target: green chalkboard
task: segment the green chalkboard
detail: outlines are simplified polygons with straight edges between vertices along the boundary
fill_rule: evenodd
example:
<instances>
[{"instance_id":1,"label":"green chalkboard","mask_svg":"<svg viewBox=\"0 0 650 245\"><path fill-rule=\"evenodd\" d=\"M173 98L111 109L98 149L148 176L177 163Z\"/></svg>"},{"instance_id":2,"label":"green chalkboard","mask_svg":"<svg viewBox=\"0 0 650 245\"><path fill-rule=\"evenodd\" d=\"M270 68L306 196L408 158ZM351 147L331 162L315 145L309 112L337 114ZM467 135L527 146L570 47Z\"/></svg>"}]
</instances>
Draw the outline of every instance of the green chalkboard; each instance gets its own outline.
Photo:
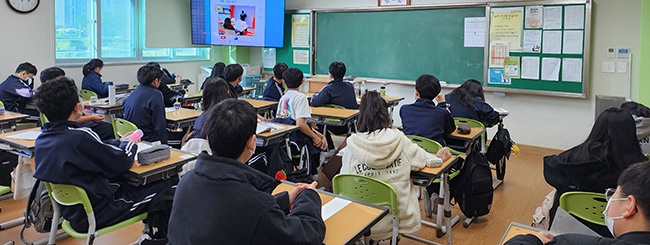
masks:
<instances>
[{"instance_id":1,"label":"green chalkboard","mask_svg":"<svg viewBox=\"0 0 650 245\"><path fill-rule=\"evenodd\" d=\"M292 45L291 34L292 28L291 23L292 19L292 15L297 14L304 14L309 15L309 13L285 13L284 20L284 43L283 48L276 49L276 62L282 62L286 63L289 67L296 68L300 69L303 73L307 74L311 74L310 64L294 64L293 59L293 50L309 50L309 48L293 48ZM272 68L264 68L268 71L272 71Z\"/></svg>"},{"instance_id":2,"label":"green chalkboard","mask_svg":"<svg viewBox=\"0 0 650 245\"><path fill-rule=\"evenodd\" d=\"M329 64L334 61L344 62L347 67L347 75L360 77L381 78L413 81L422 74L431 74L448 83L459 84L470 78L481 80L484 76L484 47L464 47L464 18L469 17L485 17L485 7L471 7L422 9L389 10L358 12L316 12L316 42L315 46L316 58L316 74L327 74Z\"/></svg>"}]
</instances>

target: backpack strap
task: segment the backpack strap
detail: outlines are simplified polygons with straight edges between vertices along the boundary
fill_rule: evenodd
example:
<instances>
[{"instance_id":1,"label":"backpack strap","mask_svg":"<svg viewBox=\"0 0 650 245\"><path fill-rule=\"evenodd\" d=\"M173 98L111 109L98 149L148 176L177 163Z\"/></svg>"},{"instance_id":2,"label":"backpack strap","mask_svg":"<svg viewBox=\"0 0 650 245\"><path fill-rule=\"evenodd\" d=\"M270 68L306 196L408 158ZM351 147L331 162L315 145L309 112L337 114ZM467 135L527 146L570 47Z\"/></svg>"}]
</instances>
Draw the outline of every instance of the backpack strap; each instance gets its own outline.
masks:
<instances>
[{"instance_id":1,"label":"backpack strap","mask_svg":"<svg viewBox=\"0 0 650 245\"><path fill-rule=\"evenodd\" d=\"M20 232L20 238L23 242L24 243L28 245L32 245L34 244L25 240L24 233L25 229L30 227L32 225L30 220L29 218L29 214L31 211L31 207L34 202L35 199L39 188L38 188L40 184L40 180L36 179L35 183L31 191L27 202L26 209L24 213L24 225Z\"/></svg>"}]
</instances>

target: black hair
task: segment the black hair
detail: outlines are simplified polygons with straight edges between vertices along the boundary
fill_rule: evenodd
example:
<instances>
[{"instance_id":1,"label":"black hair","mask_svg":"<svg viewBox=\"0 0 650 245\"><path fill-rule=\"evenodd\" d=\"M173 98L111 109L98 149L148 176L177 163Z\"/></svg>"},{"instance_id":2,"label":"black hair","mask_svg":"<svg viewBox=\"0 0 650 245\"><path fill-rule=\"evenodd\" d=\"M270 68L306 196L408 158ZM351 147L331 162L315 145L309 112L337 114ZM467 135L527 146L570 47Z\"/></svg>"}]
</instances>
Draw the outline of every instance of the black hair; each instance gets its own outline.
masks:
<instances>
[{"instance_id":1,"label":"black hair","mask_svg":"<svg viewBox=\"0 0 650 245\"><path fill-rule=\"evenodd\" d=\"M288 68L287 64L280 62L275 65L273 69L274 77L278 79L283 79L283 74Z\"/></svg>"},{"instance_id":2,"label":"black hair","mask_svg":"<svg viewBox=\"0 0 650 245\"><path fill-rule=\"evenodd\" d=\"M346 67L344 63L342 62L332 62L329 67L329 72L332 76L334 80L342 80L346 73Z\"/></svg>"},{"instance_id":3,"label":"black hair","mask_svg":"<svg viewBox=\"0 0 650 245\"><path fill-rule=\"evenodd\" d=\"M161 79L163 75L164 75L162 70L154 66L150 65L146 65L141 67L140 67L137 72L137 78L139 83L143 85L148 85L152 83L155 79Z\"/></svg>"},{"instance_id":4,"label":"black hair","mask_svg":"<svg viewBox=\"0 0 650 245\"><path fill-rule=\"evenodd\" d=\"M241 65L237 64L231 64L227 66L226 66L224 70L224 78L228 83L232 82L236 80L243 75L243 68Z\"/></svg>"},{"instance_id":5,"label":"black hair","mask_svg":"<svg viewBox=\"0 0 650 245\"><path fill-rule=\"evenodd\" d=\"M480 82L474 79L470 79L466 81L461 85L450 93L456 95L460 103L465 106L472 107L475 105L475 101L477 97L478 97L485 101L484 92L482 85Z\"/></svg>"},{"instance_id":6,"label":"black hair","mask_svg":"<svg viewBox=\"0 0 650 245\"><path fill-rule=\"evenodd\" d=\"M631 195L635 197L637 204L637 208L641 209L647 224L650 223L650 188L648 188L650 185L650 161L646 161L637 163L629 167L622 173L618 179L618 184L625 195Z\"/></svg>"},{"instance_id":7,"label":"black hair","mask_svg":"<svg viewBox=\"0 0 650 245\"><path fill-rule=\"evenodd\" d=\"M46 82L62 76L65 76L65 71L59 67L50 67L41 71L40 76L41 83L46 83Z\"/></svg>"},{"instance_id":8,"label":"black hair","mask_svg":"<svg viewBox=\"0 0 650 245\"><path fill-rule=\"evenodd\" d=\"M419 93L419 97L425 99L432 100L441 92L441 87L438 79L434 75L423 74L417 78L415 87L417 92Z\"/></svg>"},{"instance_id":9,"label":"black hair","mask_svg":"<svg viewBox=\"0 0 650 245\"><path fill-rule=\"evenodd\" d=\"M298 88L301 84L304 78L303 72L300 70L296 68L289 68L285 71L284 71L282 76L284 80L284 81L288 88Z\"/></svg>"},{"instance_id":10,"label":"black hair","mask_svg":"<svg viewBox=\"0 0 650 245\"><path fill-rule=\"evenodd\" d=\"M215 63L211 72L210 77L219 77L224 78L224 70L226 66L225 63L221 62L216 62L218 63Z\"/></svg>"},{"instance_id":11,"label":"black hair","mask_svg":"<svg viewBox=\"0 0 650 245\"><path fill-rule=\"evenodd\" d=\"M649 108L642 104L635 102L630 101L632 102L626 102L621 105L620 108L627 111L631 114L635 116L640 117L650 118L650 108Z\"/></svg>"},{"instance_id":12,"label":"black hair","mask_svg":"<svg viewBox=\"0 0 650 245\"><path fill-rule=\"evenodd\" d=\"M229 18L225 18L224 21L223 25L224 29L233 30L234 30L234 28L232 24L232 20Z\"/></svg>"},{"instance_id":13,"label":"black hair","mask_svg":"<svg viewBox=\"0 0 650 245\"><path fill-rule=\"evenodd\" d=\"M19 64L15 71L15 73L19 73L26 70L27 74L31 74L36 75L37 73L37 68L32 64L28 62L24 62L24 63Z\"/></svg>"},{"instance_id":14,"label":"black hair","mask_svg":"<svg viewBox=\"0 0 650 245\"><path fill-rule=\"evenodd\" d=\"M357 124L359 132L365 132L369 133L387 128L390 126L391 119L388 113L388 107L386 101L382 98L378 92L374 91L370 91L362 97L359 108L359 115Z\"/></svg>"},{"instance_id":15,"label":"black hair","mask_svg":"<svg viewBox=\"0 0 650 245\"><path fill-rule=\"evenodd\" d=\"M68 119L78 103L79 103L79 97L77 88L74 81L70 78L66 77L59 77L42 84L39 88L39 92L34 95L35 104L38 110L44 114L51 121L64 121Z\"/></svg>"},{"instance_id":16,"label":"black hair","mask_svg":"<svg viewBox=\"0 0 650 245\"><path fill-rule=\"evenodd\" d=\"M232 99L226 99L209 109L207 118L202 129L206 134L207 139L214 155L233 159L237 159L243 152L249 139L255 134L257 122L257 114L255 109L247 101Z\"/></svg>"},{"instance_id":17,"label":"black hair","mask_svg":"<svg viewBox=\"0 0 650 245\"><path fill-rule=\"evenodd\" d=\"M91 59L88 63L83 66L82 70L82 74L85 76L91 71L92 71L99 67L99 68L103 68L104 64L102 60L100 59Z\"/></svg>"},{"instance_id":18,"label":"black hair","mask_svg":"<svg viewBox=\"0 0 650 245\"><path fill-rule=\"evenodd\" d=\"M161 69L161 67L159 63L154 61L150 62L149 62L145 65L152 66L153 66L159 69Z\"/></svg>"},{"instance_id":19,"label":"black hair","mask_svg":"<svg viewBox=\"0 0 650 245\"><path fill-rule=\"evenodd\" d=\"M602 112L597 118L587 139L581 144L572 148L561 154L562 158L568 162L582 162L599 161L606 162L610 171L613 174L618 175L624 170L632 164L647 160L641 152L636 135L635 123L631 115L627 112L619 108L612 107Z\"/></svg>"},{"instance_id":20,"label":"black hair","mask_svg":"<svg viewBox=\"0 0 650 245\"><path fill-rule=\"evenodd\" d=\"M205 81L202 97L202 106L204 111L209 110L211 106L216 104L228 98L233 98L229 94L229 87L227 83L224 79L216 77L210 77Z\"/></svg>"}]
</instances>

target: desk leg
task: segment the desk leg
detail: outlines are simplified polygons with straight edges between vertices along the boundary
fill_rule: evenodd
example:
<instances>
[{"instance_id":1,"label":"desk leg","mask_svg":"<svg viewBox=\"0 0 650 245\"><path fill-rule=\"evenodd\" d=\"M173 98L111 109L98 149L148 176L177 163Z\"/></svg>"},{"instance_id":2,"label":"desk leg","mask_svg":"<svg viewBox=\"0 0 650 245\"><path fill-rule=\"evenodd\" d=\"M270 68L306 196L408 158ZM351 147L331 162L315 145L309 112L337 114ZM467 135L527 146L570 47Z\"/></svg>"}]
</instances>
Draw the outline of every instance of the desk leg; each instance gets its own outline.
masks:
<instances>
[{"instance_id":1,"label":"desk leg","mask_svg":"<svg viewBox=\"0 0 650 245\"><path fill-rule=\"evenodd\" d=\"M448 172L444 172L443 175L441 183L441 188L444 180L444 209L445 221L446 235L447 245L451 245L452 243L452 228L455 223L452 219L451 216L450 198L449 185L449 176ZM461 218L459 217L458 216L456 222ZM456 217L453 218L456 219Z\"/></svg>"}]
</instances>

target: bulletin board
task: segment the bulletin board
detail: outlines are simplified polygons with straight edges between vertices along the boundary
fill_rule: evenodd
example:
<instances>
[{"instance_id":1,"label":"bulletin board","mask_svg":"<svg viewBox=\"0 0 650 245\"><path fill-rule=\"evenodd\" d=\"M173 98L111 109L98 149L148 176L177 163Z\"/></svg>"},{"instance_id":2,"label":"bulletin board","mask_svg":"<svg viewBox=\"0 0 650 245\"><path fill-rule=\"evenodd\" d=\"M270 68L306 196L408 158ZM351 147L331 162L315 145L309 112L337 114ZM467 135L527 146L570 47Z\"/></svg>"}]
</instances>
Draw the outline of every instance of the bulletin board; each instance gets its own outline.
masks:
<instances>
[{"instance_id":1,"label":"bulletin board","mask_svg":"<svg viewBox=\"0 0 650 245\"><path fill-rule=\"evenodd\" d=\"M566 1L546 1L490 3L487 7L487 12L489 16L486 20L488 28L487 43L485 57L485 84L488 91L513 92L580 98L586 98L589 88L589 60L591 21L591 2L587 0L578 1L568 0Z\"/></svg>"},{"instance_id":2,"label":"bulletin board","mask_svg":"<svg viewBox=\"0 0 650 245\"><path fill-rule=\"evenodd\" d=\"M311 11L291 11L284 14L284 41L283 48L269 49L264 49L263 59L264 59L268 56L270 52L275 52L270 54L275 56L275 63L284 62L290 67L299 69L306 74L311 74L312 50L311 38L312 34ZM272 65L269 67L264 67L264 71L272 71ZM273 63L270 59L267 63ZM301 59L296 60L296 57L300 57Z\"/></svg>"}]
</instances>

